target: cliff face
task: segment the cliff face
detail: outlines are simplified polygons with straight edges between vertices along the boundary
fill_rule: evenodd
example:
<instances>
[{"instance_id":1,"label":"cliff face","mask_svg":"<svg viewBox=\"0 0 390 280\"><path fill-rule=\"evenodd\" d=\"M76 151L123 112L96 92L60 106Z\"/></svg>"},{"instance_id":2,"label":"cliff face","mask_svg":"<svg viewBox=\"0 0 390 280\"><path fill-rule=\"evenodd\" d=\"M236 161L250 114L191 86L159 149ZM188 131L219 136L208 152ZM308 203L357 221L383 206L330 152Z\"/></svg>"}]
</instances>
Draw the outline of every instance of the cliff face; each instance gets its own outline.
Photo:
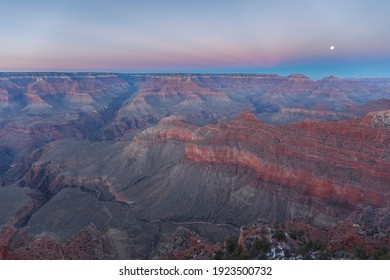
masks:
<instances>
[{"instance_id":1,"label":"cliff face","mask_svg":"<svg viewBox=\"0 0 390 280\"><path fill-rule=\"evenodd\" d=\"M353 208L363 207L369 205L377 207L389 207L390 174L386 171L390 169L390 160L387 150L390 144L390 130L361 125L358 120L327 123L308 122L284 127L269 126L255 119L253 115L246 113L232 121L204 128L198 131L197 136L202 139L186 145L185 155L187 159L199 163L223 165L236 165L253 171L256 175L258 181L253 186L261 188L264 183L269 183L292 189L297 192L325 201L347 205ZM373 126L383 123L388 112L371 114L368 118L372 118ZM217 131L217 134L212 134L208 131Z\"/></svg>"},{"instance_id":2,"label":"cliff face","mask_svg":"<svg viewBox=\"0 0 390 280\"><path fill-rule=\"evenodd\" d=\"M390 167L388 148L390 144L390 129L378 125L378 117L381 121L386 116L386 112L373 113L363 118L346 121L330 122L307 122L282 126L273 126L257 120L253 113L246 112L239 115L235 119L201 127L192 126L176 118L163 119L158 126L146 130L134 138L132 145L142 147L155 155L150 160L154 163L160 154L161 160L172 156L160 153L173 145L181 148L176 151L177 160L168 160L170 168L151 167L153 172L147 172L129 189L118 190L123 194L135 198L134 204L144 209L148 215L168 218L185 219L192 216L223 222L238 223L261 217L271 221L280 221L301 217L317 226L330 226L341 219L352 219L359 223L361 214L368 209L389 209L390 177L387 171ZM381 219L373 213L372 219L380 220L384 229L390 225L390 220L382 213ZM159 177L162 185L168 184L169 188L150 186L153 176ZM202 207L196 211L187 205L199 205ZM165 207L161 200L166 198L170 207ZM181 193L185 192L178 202L176 192ZM282 200L286 207L276 207ZM202 192L208 192L208 197L202 197ZM142 196L143 200L138 200L136 196ZM146 206L142 201L149 201Z\"/></svg>"}]
</instances>

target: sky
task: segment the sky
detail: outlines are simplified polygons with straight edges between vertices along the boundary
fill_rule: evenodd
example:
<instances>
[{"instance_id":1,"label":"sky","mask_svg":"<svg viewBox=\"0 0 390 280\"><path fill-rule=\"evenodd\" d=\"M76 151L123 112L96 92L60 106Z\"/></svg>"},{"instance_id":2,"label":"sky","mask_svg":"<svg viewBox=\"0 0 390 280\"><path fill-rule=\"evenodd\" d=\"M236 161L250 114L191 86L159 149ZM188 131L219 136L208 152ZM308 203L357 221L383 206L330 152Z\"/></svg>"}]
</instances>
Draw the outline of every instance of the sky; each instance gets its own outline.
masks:
<instances>
[{"instance_id":1,"label":"sky","mask_svg":"<svg viewBox=\"0 0 390 280\"><path fill-rule=\"evenodd\" d=\"M60 1L34 0L0 0L0 71L82 71L140 73L271 73L286 75L293 73L300 73L316 79L332 75L340 77L390 77L390 1L382 0L156 0L64 0Z\"/></svg>"}]
</instances>

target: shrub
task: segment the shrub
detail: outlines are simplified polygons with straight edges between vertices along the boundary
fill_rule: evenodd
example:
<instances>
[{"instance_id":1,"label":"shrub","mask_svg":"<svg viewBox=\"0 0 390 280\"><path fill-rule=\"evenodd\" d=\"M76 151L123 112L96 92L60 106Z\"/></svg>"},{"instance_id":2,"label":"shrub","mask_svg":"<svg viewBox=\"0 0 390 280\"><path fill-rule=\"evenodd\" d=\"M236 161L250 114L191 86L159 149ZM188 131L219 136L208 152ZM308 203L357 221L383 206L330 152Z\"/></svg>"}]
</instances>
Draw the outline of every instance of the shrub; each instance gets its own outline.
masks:
<instances>
[{"instance_id":1,"label":"shrub","mask_svg":"<svg viewBox=\"0 0 390 280\"><path fill-rule=\"evenodd\" d=\"M297 240L301 238L303 236L304 232L303 230L291 230L289 233L289 235L292 239Z\"/></svg>"},{"instance_id":2,"label":"shrub","mask_svg":"<svg viewBox=\"0 0 390 280\"><path fill-rule=\"evenodd\" d=\"M272 235L272 238L276 239L278 241L284 241L288 240L286 238L285 232L283 230L279 229Z\"/></svg>"},{"instance_id":3,"label":"shrub","mask_svg":"<svg viewBox=\"0 0 390 280\"><path fill-rule=\"evenodd\" d=\"M353 250L353 252L355 256L356 257L360 259L368 259L368 256L366 250L360 245L356 246Z\"/></svg>"},{"instance_id":4,"label":"shrub","mask_svg":"<svg viewBox=\"0 0 390 280\"><path fill-rule=\"evenodd\" d=\"M389 250L387 247L383 247L377 250L372 253L372 259L377 260L388 260L390 259Z\"/></svg>"}]
</instances>

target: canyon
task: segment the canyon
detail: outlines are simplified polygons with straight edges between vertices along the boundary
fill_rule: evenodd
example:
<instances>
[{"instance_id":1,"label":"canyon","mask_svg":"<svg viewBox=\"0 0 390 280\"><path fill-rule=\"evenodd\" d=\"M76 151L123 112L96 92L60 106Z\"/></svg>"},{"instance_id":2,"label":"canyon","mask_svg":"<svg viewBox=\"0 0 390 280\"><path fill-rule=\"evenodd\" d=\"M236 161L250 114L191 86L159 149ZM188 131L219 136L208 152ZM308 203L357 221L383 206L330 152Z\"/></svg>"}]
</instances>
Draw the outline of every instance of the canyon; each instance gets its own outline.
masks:
<instances>
[{"instance_id":1,"label":"canyon","mask_svg":"<svg viewBox=\"0 0 390 280\"><path fill-rule=\"evenodd\" d=\"M298 241L291 237L293 231L305 231L305 241L319 239L334 251L333 258L351 256L357 247L373 252L390 246L390 79L340 79L335 77L313 80L301 74L293 74L286 77L275 75L133 74L90 73L0 73L0 259L206 259L221 256L229 257L226 240L234 236L240 236L236 244L249 251L250 243L264 235L273 245L292 250ZM274 243L280 224L288 238ZM293 259L308 256L321 257L316 252L301 254L297 251ZM263 252L261 257L278 258L275 254ZM259 256L247 253L252 258Z\"/></svg>"}]
</instances>

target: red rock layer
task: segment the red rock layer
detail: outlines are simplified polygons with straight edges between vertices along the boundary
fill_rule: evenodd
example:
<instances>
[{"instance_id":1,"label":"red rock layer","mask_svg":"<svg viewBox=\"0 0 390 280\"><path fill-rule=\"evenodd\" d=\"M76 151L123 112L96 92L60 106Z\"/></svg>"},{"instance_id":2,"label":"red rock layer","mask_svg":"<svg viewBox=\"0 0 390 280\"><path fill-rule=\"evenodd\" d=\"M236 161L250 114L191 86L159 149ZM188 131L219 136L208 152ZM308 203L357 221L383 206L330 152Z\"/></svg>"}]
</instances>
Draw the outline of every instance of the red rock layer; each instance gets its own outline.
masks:
<instances>
[{"instance_id":1,"label":"red rock layer","mask_svg":"<svg viewBox=\"0 0 390 280\"><path fill-rule=\"evenodd\" d=\"M161 123L159 128L152 128L156 138L167 140L174 139L186 142L185 157L189 160L200 164L215 165L231 165L251 170L255 176L253 187L262 188L265 183L283 187L314 198L339 204L354 208L358 208L368 205L376 207L389 207L390 193L390 129L375 126L376 114L368 116L362 119L324 123L318 122L307 122L281 127L268 125L256 119L252 113L246 112L231 121L224 121L217 124L195 129L181 125L165 127Z\"/></svg>"}]
</instances>

